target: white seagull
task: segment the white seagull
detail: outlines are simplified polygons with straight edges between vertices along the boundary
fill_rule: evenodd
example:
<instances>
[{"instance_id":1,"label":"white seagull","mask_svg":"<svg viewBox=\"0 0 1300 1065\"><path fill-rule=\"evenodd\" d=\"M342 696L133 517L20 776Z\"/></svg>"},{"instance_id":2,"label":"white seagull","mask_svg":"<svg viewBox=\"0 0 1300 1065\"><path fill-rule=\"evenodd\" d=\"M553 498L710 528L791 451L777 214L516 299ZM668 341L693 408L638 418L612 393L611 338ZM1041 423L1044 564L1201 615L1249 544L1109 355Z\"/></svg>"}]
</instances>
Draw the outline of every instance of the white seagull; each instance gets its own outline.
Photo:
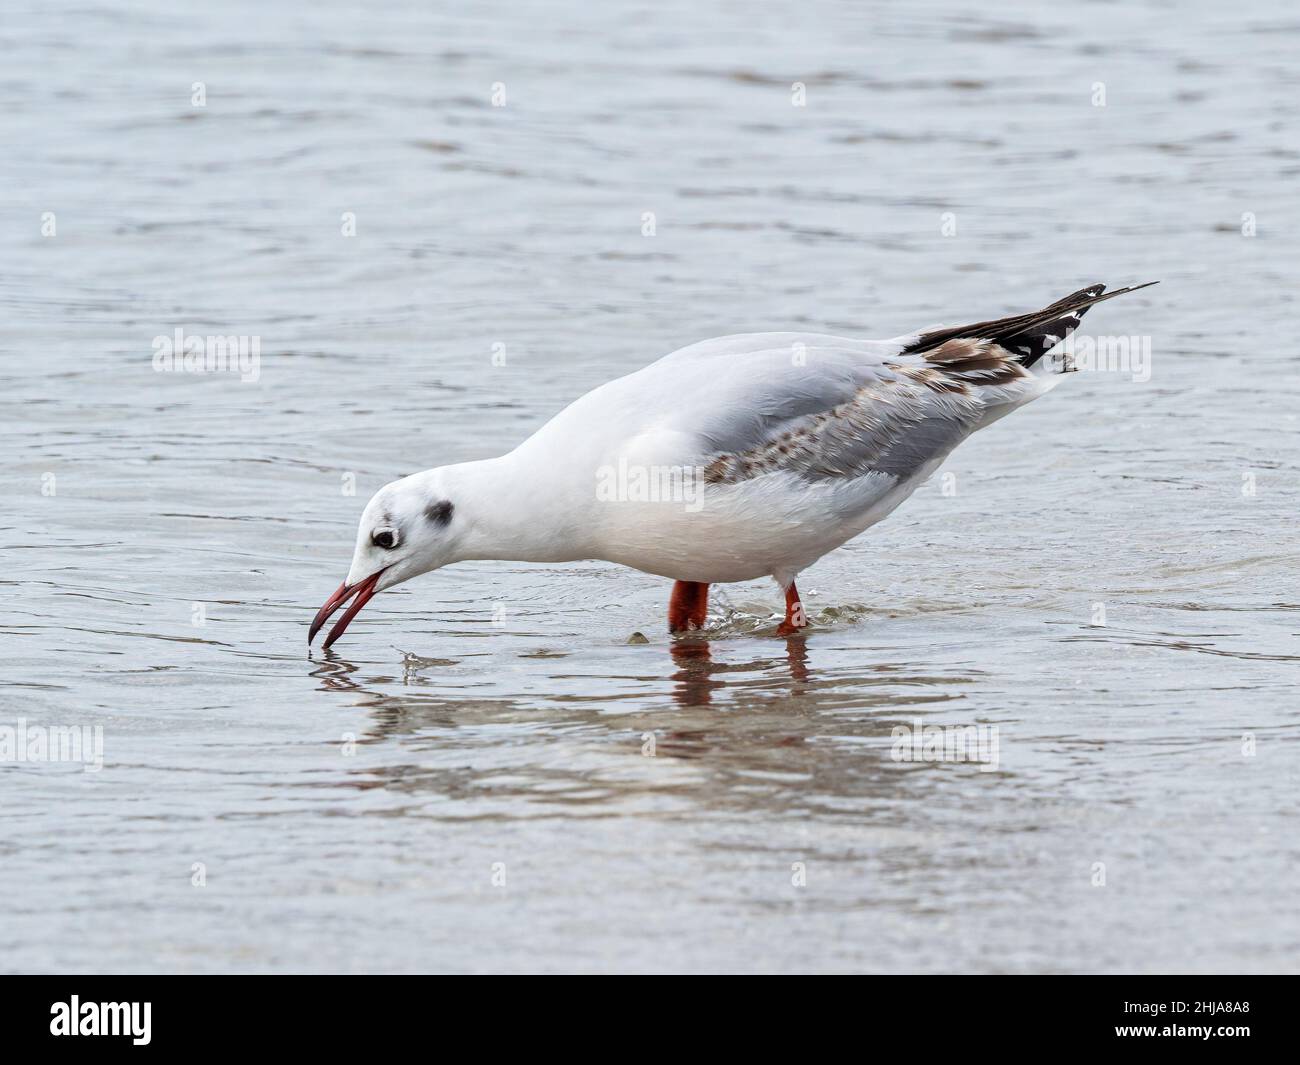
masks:
<instances>
[{"instance_id":1,"label":"white seagull","mask_svg":"<svg viewBox=\"0 0 1300 1065\"><path fill-rule=\"evenodd\" d=\"M394 481L376 492L362 514L349 576L321 607L309 629L309 644L333 612L356 596L324 641L328 649L375 593L455 562L480 558L549 563L598 558L675 580L667 618L672 633L704 626L709 585L771 576L786 593L786 615L777 632L786 636L807 624L794 581L801 571L894 511L967 436L1048 391L1059 377L1030 368L1074 329L1089 306L1147 285L1112 291L1094 284L1039 311L957 327L937 327L884 342L790 332L734 335L698 342L593 390L572 403L511 452L496 458L438 467Z\"/></svg>"}]
</instances>

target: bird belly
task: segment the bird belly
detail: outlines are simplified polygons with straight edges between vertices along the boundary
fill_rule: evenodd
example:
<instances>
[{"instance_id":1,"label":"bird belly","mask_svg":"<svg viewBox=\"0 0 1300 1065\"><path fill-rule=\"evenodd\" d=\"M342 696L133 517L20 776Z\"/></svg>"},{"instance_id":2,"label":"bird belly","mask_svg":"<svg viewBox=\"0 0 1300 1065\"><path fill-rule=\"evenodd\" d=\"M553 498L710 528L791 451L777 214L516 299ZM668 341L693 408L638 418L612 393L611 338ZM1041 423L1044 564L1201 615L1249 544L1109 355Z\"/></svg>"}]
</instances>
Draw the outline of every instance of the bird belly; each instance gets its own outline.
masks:
<instances>
[{"instance_id":1,"label":"bird belly","mask_svg":"<svg viewBox=\"0 0 1300 1065\"><path fill-rule=\"evenodd\" d=\"M904 480L876 472L843 481L810 482L780 474L729 485L708 485L696 498L658 501L610 501L605 507L597 540L600 558L671 579L707 583L729 583L771 576L786 580L886 516L923 481L933 467L927 466Z\"/></svg>"}]
</instances>

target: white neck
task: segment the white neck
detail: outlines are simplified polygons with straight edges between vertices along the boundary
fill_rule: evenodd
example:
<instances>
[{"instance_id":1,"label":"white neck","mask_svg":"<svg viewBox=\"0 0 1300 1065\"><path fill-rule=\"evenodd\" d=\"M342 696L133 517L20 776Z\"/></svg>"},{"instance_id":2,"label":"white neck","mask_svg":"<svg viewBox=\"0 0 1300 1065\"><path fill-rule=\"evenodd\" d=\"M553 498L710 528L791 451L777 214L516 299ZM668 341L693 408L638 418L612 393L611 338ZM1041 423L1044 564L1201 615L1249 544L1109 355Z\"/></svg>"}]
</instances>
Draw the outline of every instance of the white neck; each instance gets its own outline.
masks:
<instances>
[{"instance_id":1,"label":"white neck","mask_svg":"<svg viewBox=\"0 0 1300 1065\"><path fill-rule=\"evenodd\" d=\"M592 557L584 515L546 470L529 461L528 456L517 451L496 458L456 464L426 471L438 491L456 506L455 524L460 528L454 553L459 560L490 559L536 562L560 562Z\"/></svg>"}]
</instances>

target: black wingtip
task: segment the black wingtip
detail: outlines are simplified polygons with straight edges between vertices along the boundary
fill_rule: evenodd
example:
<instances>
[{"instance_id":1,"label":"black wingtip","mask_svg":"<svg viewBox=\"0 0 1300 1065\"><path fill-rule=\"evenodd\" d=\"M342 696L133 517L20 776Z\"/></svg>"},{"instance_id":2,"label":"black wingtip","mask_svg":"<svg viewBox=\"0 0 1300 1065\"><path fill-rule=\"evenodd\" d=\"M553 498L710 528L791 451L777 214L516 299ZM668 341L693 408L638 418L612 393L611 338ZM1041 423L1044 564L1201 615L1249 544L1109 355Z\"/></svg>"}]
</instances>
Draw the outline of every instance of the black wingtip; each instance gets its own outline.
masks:
<instances>
[{"instance_id":1,"label":"black wingtip","mask_svg":"<svg viewBox=\"0 0 1300 1065\"><path fill-rule=\"evenodd\" d=\"M1031 367L1060 341L1074 332L1089 309L1095 304L1160 283L1154 281L1106 292L1104 285L1098 284L1075 292L1036 314L1024 316L1014 328L1009 328L998 338L999 342L1015 351L1022 366Z\"/></svg>"},{"instance_id":2,"label":"black wingtip","mask_svg":"<svg viewBox=\"0 0 1300 1065\"><path fill-rule=\"evenodd\" d=\"M904 353L923 352L931 350L952 339L968 337L993 341L1011 350L1023 366L1030 367L1053 346L1075 329L1088 309L1098 303L1149 287L1160 282L1153 281L1107 292L1104 284L1095 284L1076 291L1037 311L1005 318L932 331L920 335L914 343L904 348Z\"/></svg>"},{"instance_id":3,"label":"black wingtip","mask_svg":"<svg viewBox=\"0 0 1300 1065\"><path fill-rule=\"evenodd\" d=\"M1104 285L1091 286L1062 301L1063 309L1081 311L1098 303L1126 294L1138 291L1160 283L1159 281L1152 281L1107 292ZM1079 296L1085 297L1080 301Z\"/></svg>"},{"instance_id":4,"label":"black wingtip","mask_svg":"<svg viewBox=\"0 0 1300 1065\"><path fill-rule=\"evenodd\" d=\"M1109 296L1118 295L1141 290L1160 283L1158 280L1122 288L1106 294Z\"/></svg>"}]
</instances>

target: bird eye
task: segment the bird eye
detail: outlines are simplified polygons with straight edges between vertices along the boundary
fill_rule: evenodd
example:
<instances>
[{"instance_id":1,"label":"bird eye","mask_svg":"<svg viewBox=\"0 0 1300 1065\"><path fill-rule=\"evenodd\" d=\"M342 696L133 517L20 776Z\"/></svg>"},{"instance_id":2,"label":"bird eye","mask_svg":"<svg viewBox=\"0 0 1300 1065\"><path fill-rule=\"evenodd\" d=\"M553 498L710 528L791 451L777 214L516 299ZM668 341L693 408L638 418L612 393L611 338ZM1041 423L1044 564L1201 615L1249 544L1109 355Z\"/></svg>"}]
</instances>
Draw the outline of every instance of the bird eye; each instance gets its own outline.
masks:
<instances>
[{"instance_id":1,"label":"bird eye","mask_svg":"<svg viewBox=\"0 0 1300 1065\"><path fill-rule=\"evenodd\" d=\"M372 543L376 546L386 550L393 549L396 545L396 535L394 531L390 529L378 529L373 531L371 537Z\"/></svg>"}]
</instances>

